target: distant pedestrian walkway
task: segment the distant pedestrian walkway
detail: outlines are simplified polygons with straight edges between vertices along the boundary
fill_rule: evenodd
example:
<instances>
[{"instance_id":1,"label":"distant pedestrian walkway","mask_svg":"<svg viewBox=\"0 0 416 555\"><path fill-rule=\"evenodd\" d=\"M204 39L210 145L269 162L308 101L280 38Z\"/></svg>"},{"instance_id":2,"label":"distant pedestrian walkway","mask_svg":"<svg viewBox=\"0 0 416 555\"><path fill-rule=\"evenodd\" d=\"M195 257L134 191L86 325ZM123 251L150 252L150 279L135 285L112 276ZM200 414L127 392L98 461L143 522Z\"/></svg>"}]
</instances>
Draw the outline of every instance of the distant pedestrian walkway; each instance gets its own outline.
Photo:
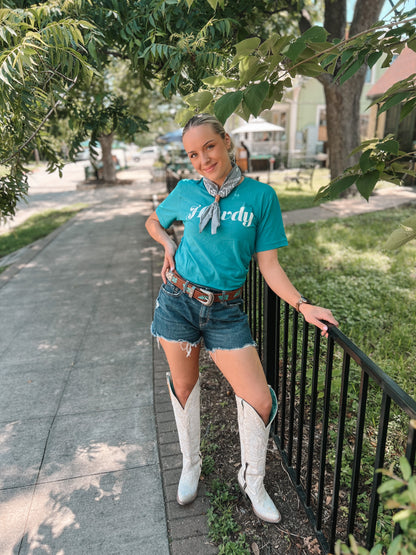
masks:
<instances>
[{"instance_id":1,"label":"distant pedestrian walkway","mask_svg":"<svg viewBox=\"0 0 416 555\"><path fill-rule=\"evenodd\" d=\"M416 203L416 188L410 187L396 187L390 188L377 189L368 202L359 195L352 197L339 199L322 204L318 206L307 209L296 210L283 213L283 219L285 224L296 224L324 220L336 217L340 218L392 208L411 203Z\"/></svg>"}]
</instances>

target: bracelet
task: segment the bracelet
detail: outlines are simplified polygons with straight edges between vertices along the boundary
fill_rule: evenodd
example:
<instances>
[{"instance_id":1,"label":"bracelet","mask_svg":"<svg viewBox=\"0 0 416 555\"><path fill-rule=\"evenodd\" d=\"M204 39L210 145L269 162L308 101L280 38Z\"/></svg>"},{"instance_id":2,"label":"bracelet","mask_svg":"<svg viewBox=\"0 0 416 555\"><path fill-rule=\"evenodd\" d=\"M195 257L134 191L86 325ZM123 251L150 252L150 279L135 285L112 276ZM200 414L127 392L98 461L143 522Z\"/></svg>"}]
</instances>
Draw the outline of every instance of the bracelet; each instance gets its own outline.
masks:
<instances>
[{"instance_id":1,"label":"bracelet","mask_svg":"<svg viewBox=\"0 0 416 555\"><path fill-rule=\"evenodd\" d=\"M311 301L308 299L302 296L301 296L297 302L295 306L297 312L300 312L300 306L303 304L311 304Z\"/></svg>"}]
</instances>

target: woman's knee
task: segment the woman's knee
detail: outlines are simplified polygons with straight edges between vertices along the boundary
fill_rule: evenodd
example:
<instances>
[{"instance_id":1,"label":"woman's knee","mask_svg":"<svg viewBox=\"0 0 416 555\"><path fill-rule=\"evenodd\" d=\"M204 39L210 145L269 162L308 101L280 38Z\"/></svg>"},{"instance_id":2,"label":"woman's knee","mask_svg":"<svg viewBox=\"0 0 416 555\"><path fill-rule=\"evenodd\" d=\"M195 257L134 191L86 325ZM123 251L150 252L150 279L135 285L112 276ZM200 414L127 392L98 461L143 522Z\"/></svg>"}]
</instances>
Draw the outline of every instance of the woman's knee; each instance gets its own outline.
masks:
<instances>
[{"instance_id":1,"label":"woman's knee","mask_svg":"<svg viewBox=\"0 0 416 555\"><path fill-rule=\"evenodd\" d=\"M262 419L266 426L268 424L272 410L272 400L268 386L267 389L265 389L255 395L247 395L245 398L243 395L243 399L252 406Z\"/></svg>"},{"instance_id":2,"label":"woman's knee","mask_svg":"<svg viewBox=\"0 0 416 555\"><path fill-rule=\"evenodd\" d=\"M257 408L254 407L261 417L266 425L268 424L272 410L272 399L269 390L260 398Z\"/></svg>"},{"instance_id":3,"label":"woman's knee","mask_svg":"<svg viewBox=\"0 0 416 555\"><path fill-rule=\"evenodd\" d=\"M184 407L186 403L196 384L198 378L198 374L191 379L190 380L188 376L186 379L177 378L173 378L174 393L176 397L183 407Z\"/></svg>"}]
</instances>

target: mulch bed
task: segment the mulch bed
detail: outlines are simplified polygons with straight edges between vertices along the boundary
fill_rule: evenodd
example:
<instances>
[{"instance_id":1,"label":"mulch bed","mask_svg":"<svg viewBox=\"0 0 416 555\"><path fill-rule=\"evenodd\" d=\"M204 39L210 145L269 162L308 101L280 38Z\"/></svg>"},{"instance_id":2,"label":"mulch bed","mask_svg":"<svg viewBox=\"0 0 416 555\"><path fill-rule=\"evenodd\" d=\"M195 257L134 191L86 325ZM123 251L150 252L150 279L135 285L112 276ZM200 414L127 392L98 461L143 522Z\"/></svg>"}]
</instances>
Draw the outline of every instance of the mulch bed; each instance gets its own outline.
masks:
<instances>
[{"instance_id":1,"label":"mulch bed","mask_svg":"<svg viewBox=\"0 0 416 555\"><path fill-rule=\"evenodd\" d=\"M321 555L321 549L306 515L287 474L283 467L279 453L272 439L269 440L266 468L265 487L282 514L282 521L278 524L271 524L263 522L254 515L251 506L238 489L237 474L240 463L240 448L235 397L230 386L205 351L201 351L201 419L202 423L201 438L205 436L214 447L209 451L215 462L215 471L205 478L209 489L209 481L216 478L235 489L237 496L233 517L238 524L241 532L245 533L252 554L263 555L273 554L284 555Z\"/></svg>"}]
</instances>

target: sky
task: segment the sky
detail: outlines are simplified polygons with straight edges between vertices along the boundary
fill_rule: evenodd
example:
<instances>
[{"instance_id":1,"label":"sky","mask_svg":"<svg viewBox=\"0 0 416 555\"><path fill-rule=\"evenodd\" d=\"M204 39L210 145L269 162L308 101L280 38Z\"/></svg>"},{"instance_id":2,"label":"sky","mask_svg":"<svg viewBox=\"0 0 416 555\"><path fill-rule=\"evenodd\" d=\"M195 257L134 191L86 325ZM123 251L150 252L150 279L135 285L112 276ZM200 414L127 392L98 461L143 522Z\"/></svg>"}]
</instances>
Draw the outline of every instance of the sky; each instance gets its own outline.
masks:
<instances>
[{"instance_id":1,"label":"sky","mask_svg":"<svg viewBox=\"0 0 416 555\"><path fill-rule=\"evenodd\" d=\"M399 8L400 11L407 11L416 8L416 0L406 0ZM347 20L350 22L352 19L355 2L355 0L347 0ZM382 10L380 19L386 18L391 10L391 4L389 0L386 0L383 10ZM393 4L397 4L397 0L393 0Z\"/></svg>"}]
</instances>

